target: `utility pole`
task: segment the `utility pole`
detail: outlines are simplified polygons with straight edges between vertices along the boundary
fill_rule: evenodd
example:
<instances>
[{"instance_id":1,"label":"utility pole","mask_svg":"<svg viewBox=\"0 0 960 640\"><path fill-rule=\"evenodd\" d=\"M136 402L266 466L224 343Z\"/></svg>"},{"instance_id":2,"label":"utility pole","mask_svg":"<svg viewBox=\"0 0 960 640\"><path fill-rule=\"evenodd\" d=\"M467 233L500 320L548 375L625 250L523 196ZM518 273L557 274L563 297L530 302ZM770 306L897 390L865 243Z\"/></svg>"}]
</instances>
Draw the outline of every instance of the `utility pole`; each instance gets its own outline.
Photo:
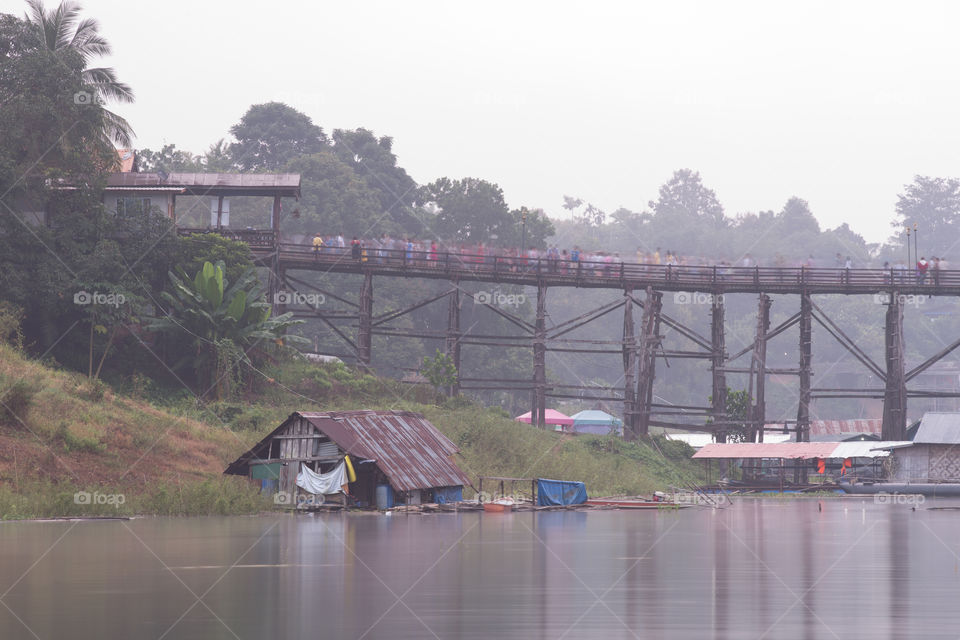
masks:
<instances>
[{"instance_id":1,"label":"utility pole","mask_svg":"<svg viewBox=\"0 0 960 640\"><path fill-rule=\"evenodd\" d=\"M523 206L525 207L521 207L522 230L521 253L522 259L526 258L525 242L526 234L526 222L528 211L527 207Z\"/></svg>"}]
</instances>

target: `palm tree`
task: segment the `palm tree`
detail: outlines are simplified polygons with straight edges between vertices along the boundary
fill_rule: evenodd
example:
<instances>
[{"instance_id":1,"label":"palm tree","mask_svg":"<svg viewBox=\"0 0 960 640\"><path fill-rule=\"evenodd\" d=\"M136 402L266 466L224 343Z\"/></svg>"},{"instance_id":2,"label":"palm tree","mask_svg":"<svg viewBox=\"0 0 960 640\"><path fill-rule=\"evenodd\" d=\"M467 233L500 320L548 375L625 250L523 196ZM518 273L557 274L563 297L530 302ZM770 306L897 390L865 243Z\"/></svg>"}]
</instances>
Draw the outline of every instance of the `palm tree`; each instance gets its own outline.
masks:
<instances>
[{"instance_id":1,"label":"palm tree","mask_svg":"<svg viewBox=\"0 0 960 640\"><path fill-rule=\"evenodd\" d=\"M109 43L98 32L99 26L96 20L90 18L80 19L81 6L77 3L65 0L56 8L48 11L44 8L42 0L26 0L30 10L26 20L33 25L43 45L52 52L70 51L80 56L86 66L92 58L108 55L112 52ZM119 81L113 68L84 68L81 74L81 80L99 105L109 100L130 103L135 99L132 90L127 84ZM131 146L133 131L128 121L103 107L104 135L110 142L126 147Z\"/></svg>"}]
</instances>

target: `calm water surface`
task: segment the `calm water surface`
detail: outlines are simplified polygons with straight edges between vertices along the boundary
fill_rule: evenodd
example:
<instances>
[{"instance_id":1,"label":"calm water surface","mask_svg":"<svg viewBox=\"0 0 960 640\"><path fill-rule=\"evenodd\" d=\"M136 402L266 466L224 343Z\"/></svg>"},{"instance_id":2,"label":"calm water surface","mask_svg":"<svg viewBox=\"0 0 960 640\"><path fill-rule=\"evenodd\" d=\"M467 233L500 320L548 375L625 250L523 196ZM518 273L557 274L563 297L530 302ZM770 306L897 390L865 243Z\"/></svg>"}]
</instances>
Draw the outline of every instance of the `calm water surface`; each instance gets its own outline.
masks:
<instances>
[{"instance_id":1,"label":"calm water surface","mask_svg":"<svg viewBox=\"0 0 960 640\"><path fill-rule=\"evenodd\" d=\"M72 639L359 638L958 638L960 628L960 511L931 511L926 508L959 503L929 500L920 506L874 504L871 499L805 500L741 500L724 510L692 509L676 512L615 511L491 514L277 516L185 519L147 518L128 522L0 523L0 638Z\"/></svg>"}]
</instances>

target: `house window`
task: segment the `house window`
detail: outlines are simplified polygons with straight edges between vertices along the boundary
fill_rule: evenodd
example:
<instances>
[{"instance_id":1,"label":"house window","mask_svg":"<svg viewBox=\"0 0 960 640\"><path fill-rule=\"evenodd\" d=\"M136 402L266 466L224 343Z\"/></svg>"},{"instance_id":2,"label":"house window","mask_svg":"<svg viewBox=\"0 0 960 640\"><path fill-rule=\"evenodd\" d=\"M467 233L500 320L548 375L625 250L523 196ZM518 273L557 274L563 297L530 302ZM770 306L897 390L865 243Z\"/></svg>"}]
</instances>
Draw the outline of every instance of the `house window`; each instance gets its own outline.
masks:
<instances>
[{"instance_id":1,"label":"house window","mask_svg":"<svg viewBox=\"0 0 960 640\"><path fill-rule=\"evenodd\" d=\"M151 199L140 197L124 197L117 199L117 204L116 211L119 216L131 215L135 215L147 213L151 211Z\"/></svg>"}]
</instances>

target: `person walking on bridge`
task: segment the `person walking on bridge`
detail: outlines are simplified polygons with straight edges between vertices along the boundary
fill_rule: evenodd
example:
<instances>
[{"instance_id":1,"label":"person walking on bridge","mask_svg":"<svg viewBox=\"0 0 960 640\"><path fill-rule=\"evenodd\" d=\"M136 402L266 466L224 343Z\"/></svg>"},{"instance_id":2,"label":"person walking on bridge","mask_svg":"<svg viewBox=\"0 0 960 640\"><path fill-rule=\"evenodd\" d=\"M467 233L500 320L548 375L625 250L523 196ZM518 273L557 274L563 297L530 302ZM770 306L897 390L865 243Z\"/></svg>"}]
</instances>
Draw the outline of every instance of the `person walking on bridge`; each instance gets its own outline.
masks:
<instances>
[{"instance_id":1,"label":"person walking on bridge","mask_svg":"<svg viewBox=\"0 0 960 640\"><path fill-rule=\"evenodd\" d=\"M929 266L929 264L926 260L922 255L920 259L917 263L917 284L922 284L925 282Z\"/></svg>"},{"instance_id":2,"label":"person walking on bridge","mask_svg":"<svg viewBox=\"0 0 960 640\"><path fill-rule=\"evenodd\" d=\"M323 249L324 245L324 241L321 233L317 232L312 240L313 250L315 259L318 259L320 253Z\"/></svg>"}]
</instances>

